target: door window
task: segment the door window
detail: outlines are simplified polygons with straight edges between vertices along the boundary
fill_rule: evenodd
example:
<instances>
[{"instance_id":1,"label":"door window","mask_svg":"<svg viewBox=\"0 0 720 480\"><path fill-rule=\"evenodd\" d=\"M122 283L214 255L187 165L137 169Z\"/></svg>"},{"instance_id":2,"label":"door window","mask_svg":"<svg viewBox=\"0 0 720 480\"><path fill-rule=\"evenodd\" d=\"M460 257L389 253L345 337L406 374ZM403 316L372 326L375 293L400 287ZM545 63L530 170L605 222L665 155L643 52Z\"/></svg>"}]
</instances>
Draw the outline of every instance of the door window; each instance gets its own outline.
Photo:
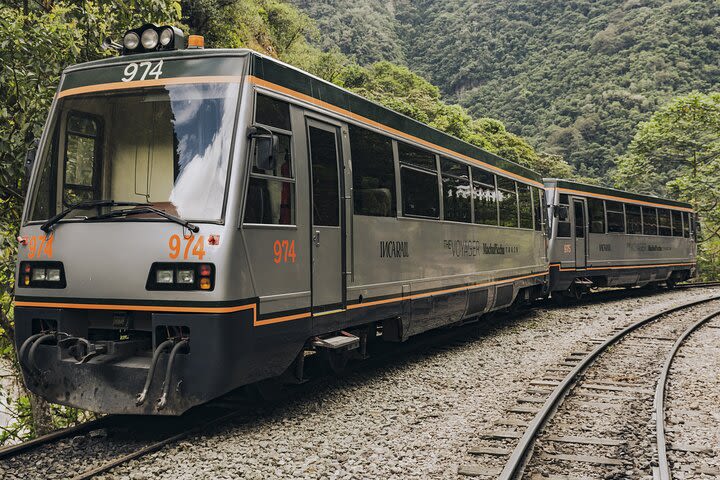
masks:
<instances>
[{"instance_id":1,"label":"door window","mask_svg":"<svg viewBox=\"0 0 720 480\"><path fill-rule=\"evenodd\" d=\"M69 112L67 120L65 143L64 181L63 190L63 202L67 206L80 202L99 198L97 181L100 167L99 154L101 142L100 122L98 118L77 112Z\"/></svg>"},{"instance_id":2,"label":"door window","mask_svg":"<svg viewBox=\"0 0 720 480\"><path fill-rule=\"evenodd\" d=\"M309 131L310 155L312 171L313 211L313 224L324 226L340 226L340 216L339 211L340 207L338 173L338 156L335 132L310 126Z\"/></svg>"},{"instance_id":3,"label":"door window","mask_svg":"<svg viewBox=\"0 0 720 480\"><path fill-rule=\"evenodd\" d=\"M583 202L574 201L574 206L575 233L576 238L584 238L585 228L585 218Z\"/></svg>"}]
</instances>

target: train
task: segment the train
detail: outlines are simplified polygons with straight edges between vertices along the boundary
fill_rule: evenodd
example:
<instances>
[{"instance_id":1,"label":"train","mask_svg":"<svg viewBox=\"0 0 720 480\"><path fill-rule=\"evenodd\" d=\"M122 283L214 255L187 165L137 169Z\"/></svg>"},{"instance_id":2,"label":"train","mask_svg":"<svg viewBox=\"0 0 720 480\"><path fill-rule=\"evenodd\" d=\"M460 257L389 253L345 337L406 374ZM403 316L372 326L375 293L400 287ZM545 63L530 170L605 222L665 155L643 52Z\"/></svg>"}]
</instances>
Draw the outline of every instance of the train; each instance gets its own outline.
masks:
<instances>
[{"instance_id":1,"label":"train","mask_svg":"<svg viewBox=\"0 0 720 480\"><path fill-rule=\"evenodd\" d=\"M120 55L65 68L37 149L28 153L29 185L19 237L14 318L16 348L25 383L31 391L55 403L108 414L177 415L239 387L271 381L303 383L305 358L316 353L333 370L341 370L350 358L364 358L372 341L401 342L415 335L544 298L577 298L593 286L673 285L696 274L697 215L687 203L542 177L529 169L460 140L268 56L246 49L205 49L203 38L172 27L148 24L126 32L121 43L107 41Z\"/></svg>"}]
</instances>

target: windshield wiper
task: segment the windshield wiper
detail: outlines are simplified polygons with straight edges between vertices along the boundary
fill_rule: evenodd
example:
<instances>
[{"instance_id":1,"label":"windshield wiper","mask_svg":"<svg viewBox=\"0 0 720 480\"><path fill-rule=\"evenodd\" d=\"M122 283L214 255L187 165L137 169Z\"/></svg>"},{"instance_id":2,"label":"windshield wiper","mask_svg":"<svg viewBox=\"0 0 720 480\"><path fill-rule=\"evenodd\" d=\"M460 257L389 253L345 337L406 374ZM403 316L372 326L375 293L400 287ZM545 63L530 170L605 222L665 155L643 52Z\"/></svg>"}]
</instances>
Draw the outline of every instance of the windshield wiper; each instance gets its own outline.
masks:
<instances>
[{"instance_id":1,"label":"windshield wiper","mask_svg":"<svg viewBox=\"0 0 720 480\"><path fill-rule=\"evenodd\" d=\"M98 221L113 218L123 217L133 215L153 213L182 226L194 233L199 232L199 227L179 217L168 213L149 204L140 203L140 204L135 205L141 208L124 209L111 211L107 213L93 217L87 218L86 221Z\"/></svg>"},{"instance_id":2,"label":"windshield wiper","mask_svg":"<svg viewBox=\"0 0 720 480\"><path fill-rule=\"evenodd\" d=\"M47 234L53 230L53 226L63 219L74 210L81 209L85 209L120 206L148 206L148 203L130 202L124 201L118 202L108 199L102 200L89 200L80 202L72 205L49 219L39 228Z\"/></svg>"}]
</instances>

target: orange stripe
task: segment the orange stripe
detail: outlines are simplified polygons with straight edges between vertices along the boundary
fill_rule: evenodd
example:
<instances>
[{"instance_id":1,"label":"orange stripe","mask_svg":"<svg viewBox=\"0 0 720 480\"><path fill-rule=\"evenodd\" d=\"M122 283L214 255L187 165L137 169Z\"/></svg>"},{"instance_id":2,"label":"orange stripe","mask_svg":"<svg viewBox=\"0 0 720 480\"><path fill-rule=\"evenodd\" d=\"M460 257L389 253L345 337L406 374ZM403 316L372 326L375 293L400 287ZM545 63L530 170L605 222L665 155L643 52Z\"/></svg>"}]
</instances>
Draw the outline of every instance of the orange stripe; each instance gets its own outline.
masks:
<instances>
[{"instance_id":1,"label":"orange stripe","mask_svg":"<svg viewBox=\"0 0 720 480\"><path fill-rule=\"evenodd\" d=\"M313 315L309 312L308 312L287 316L273 318L261 320L258 320L256 314L253 323L254 326L259 326L278 323L299 319L311 317Z\"/></svg>"},{"instance_id":2,"label":"orange stripe","mask_svg":"<svg viewBox=\"0 0 720 480\"><path fill-rule=\"evenodd\" d=\"M14 305L25 307L65 308L76 309L111 310L148 311L171 312L196 313L230 313L255 308L255 304L229 307L192 307L168 306L121 305L103 304L85 304L67 303L45 302L21 301L16 301Z\"/></svg>"},{"instance_id":3,"label":"orange stripe","mask_svg":"<svg viewBox=\"0 0 720 480\"><path fill-rule=\"evenodd\" d=\"M681 207L674 207L669 205L637 200L630 199L623 197L614 196L602 194L591 193L583 191L561 188L557 188L561 193L565 193L578 195L599 198L627 203L637 204L663 208L693 213L695 211L691 208Z\"/></svg>"},{"instance_id":4,"label":"orange stripe","mask_svg":"<svg viewBox=\"0 0 720 480\"><path fill-rule=\"evenodd\" d=\"M138 88L159 86L185 84L212 83L241 83L243 76L194 76L192 77L186 77L164 78L152 80L145 80L125 82L115 82L99 84L73 88L59 92L58 98L86 93Z\"/></svg>"},{"instance_id":5,"label":"orange stripe","mask_svg":"<svg viewBox=\"0 0 720 480\"><path fill-rule=\"evenodd\" d=\"M547 275L549 271L540 273L511 278L503 280L488 282L453 288L422 293L413 295L396 297L388 299L373 301L350 305L346 308L353 309L376 305L396 302L405 300L409 300L428 297L446 293L450 293L475 288L513 282L524 279Z\"/></svg>"},{"instance_id":6,"label":"orange stripe","mask_svg":"<svg viewBox=\"0 0 720 480\"><path fill-rule=\"evenodd\" d=\"M695 264L695 262L688 263L660 264L638 265L621 266L591 267L584 268L568 267L562 267L561 264L550 264L550 267L557 267L561 271L575 271L598 270L626 269L640 268L638 269L647 268L667 267L676 266L691 266Z\"/></svg>"},{"instance_id":7,"label":"orange stripe","mask_svg":"<svg viewBox=\"0 0 720 480\"><path fill-rule=\"evenodd\" d=\"M541 188L545 186L541 183L507 171L500 168L440 146L377 122L326 102L319 100L307 95L250 75L247 78L250 83L284 94L353 119L360 122L429 147L463 159L476 164L500 174L514 178Z\"/></svg>"},{"instance_id":8,"label":"orange stripe","mask_svg":"<svg viewBox=\"0 0 720 480\"><path fill-rule=\"evenodd\" d=\"M260 320L258 318L256 304L252 304L230 307L193 307L159 306L125 305L99 304L78 304L70 303L48 302L16 301L14 305L24 307L63 308L76 309L145 311L193 313L229 313L253 309L253 326L261 326L312 317L312 313L308 312L291 315ZM470 289L485 286L507 283L529 278L547 275L548 271L541 273L528 275L502 280L429 292L407 296L403 296L348 306L347 309L354 309L411 299L420 298Z\"/></svg>"}]
</instances>

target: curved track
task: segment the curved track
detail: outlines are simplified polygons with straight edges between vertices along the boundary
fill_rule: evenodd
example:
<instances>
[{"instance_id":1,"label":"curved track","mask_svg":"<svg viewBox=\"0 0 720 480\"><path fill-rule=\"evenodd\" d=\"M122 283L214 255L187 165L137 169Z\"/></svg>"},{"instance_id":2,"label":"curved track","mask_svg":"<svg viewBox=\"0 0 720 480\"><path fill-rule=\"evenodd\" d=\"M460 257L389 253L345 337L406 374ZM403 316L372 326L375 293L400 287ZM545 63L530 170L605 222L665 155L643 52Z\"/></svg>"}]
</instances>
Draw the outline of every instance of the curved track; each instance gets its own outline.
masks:
<instances>
[{"instance_id":1,"label":"curved track","mask_svg":"<svg viewBox=\"0 0 720 480\"><path fill-rule=\"evenodd\" d=\"M720 300L720 296L715 296L687 303L661 312L645 318L622 329L598 346L578 362L574 367L554 389L530 423L514 449L498 478L504 480L519 479L522 475L532 453L535 442L542 429L554 415L566 396L573 388L585 373L608 348L617 343L636 330L671 314L696 306L710 302ZM675 343L679 346L687 335L695 328L711 318L720 314L720 309L700 320ZM666 363L671 363L671 357Z\"/></svg>"}]
</instances>

